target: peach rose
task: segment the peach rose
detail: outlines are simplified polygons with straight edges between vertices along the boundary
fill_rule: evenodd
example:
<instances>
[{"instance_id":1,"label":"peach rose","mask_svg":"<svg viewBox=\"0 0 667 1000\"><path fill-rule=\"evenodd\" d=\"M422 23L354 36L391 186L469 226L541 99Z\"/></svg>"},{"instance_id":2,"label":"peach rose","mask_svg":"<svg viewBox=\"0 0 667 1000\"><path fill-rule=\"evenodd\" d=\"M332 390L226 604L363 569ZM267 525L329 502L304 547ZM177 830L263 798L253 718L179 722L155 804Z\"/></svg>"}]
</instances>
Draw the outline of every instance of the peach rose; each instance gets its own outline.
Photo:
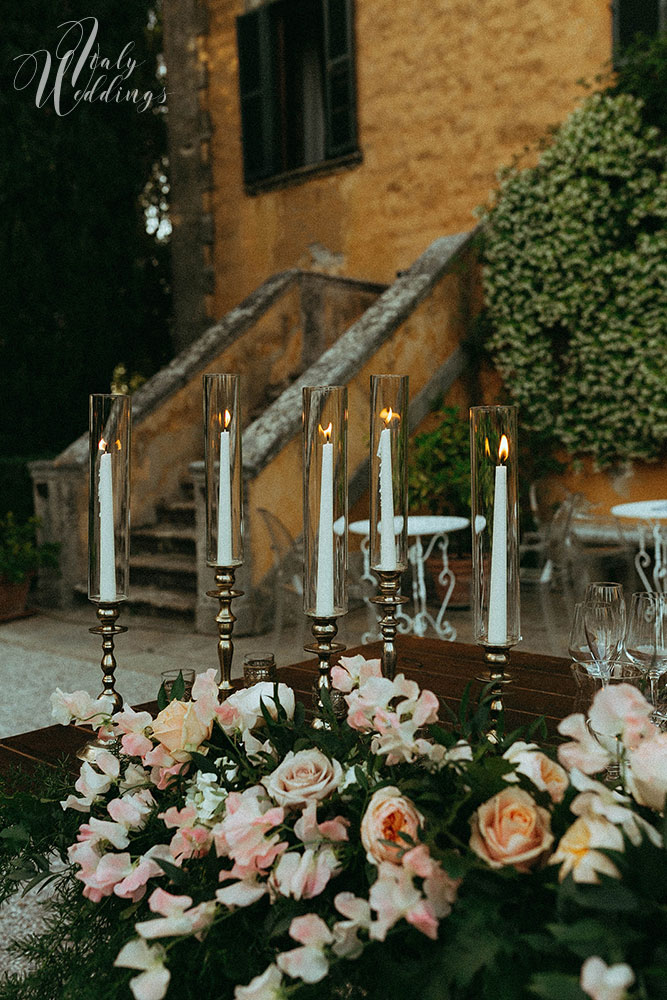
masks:
<instances>
[{"instance_id":1,"label":"peach rose","mask_svg":"<svg viewBox=\"0 0 667 1000\"><path fill-rule=\"evenodd\" d=\"M520 788L508 787L480 806L471 819L472 831L470 842L471 849L490 866L496 868L512 865L519 871L528 871L552 845L554 839L550 827L550 817L547 810L537 805L529 793Z\"/></svg>"},{"instance_id":2,"label":"peach rose","mask_svg":"<svg viewBox=\"0 0 667 1000\"><path fill-rule=\"evenodd\" d=\"M405 835L417 843L419 826L423 823L423 817L411 801L401 795L400 790L392 785L380 789L373 794L361 823L361 840L371 864L385 861L395 864L401 864L401 852L410 849L410 842L400 835Z\"/></svg>"},{"instance_id":3,"label":"peach rose","mask_svg":"<svg viewBox=\"0 0 667 1000\"><path fill-rule=\"evenodd\" d=\"M527 776L537 788L548 793L554 803L562 802L569 783L567 772L558 764L553 761L545 754L537 749L536 745L518 741L504 754L504 758L508 760L516 766L516 772ZM517 781L513 773L504 777L508 782Z\"/></svg>"},{"instance_id":4,"label":"peach rose","mask_svg":"<svg viewBox=\"0 0 667 1000\"><path fill-rule=\"evenodd\" d=\"M157 716L152 727L154 737L172 754L179 751L187 751L196 750L204 740L210 736L212 724L206 725L199 719L193 702L181 702L176 700L169 703Z\"/></svg>"},{"instance_id":5,"label":"peach rose","mask_svg":"<svg viewBox=\"0 0 667 1000\"><path fill-rule=\"evenodd\" d=\"M337 760L331 760L318 749L307 749L296 752L289 751L279 766L262 781L268 793L279 805L294 808L307 806L309 802L324 799L340 785L343 777L342 767Z\"/></svg>"}]
</instances>

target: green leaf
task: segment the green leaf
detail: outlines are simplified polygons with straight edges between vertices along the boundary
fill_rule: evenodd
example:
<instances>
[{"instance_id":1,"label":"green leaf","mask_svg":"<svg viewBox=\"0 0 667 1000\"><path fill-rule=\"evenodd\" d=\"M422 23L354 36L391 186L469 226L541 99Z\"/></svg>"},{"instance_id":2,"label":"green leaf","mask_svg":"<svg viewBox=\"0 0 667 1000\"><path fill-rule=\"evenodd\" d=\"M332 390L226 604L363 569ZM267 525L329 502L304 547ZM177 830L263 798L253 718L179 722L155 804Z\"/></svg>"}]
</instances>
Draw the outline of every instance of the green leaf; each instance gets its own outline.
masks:
<instances>
[{"instance_id":1,"label":"green leaf","mask_svg":"<svg viewBox=\"0 0 667 1000\"><path fill-rule=\"evenodd\" d=\"M180 669L178 675L171 688L169 696L169 701L181 700L185 693L185 684L182 672Z\"/></svg>"},{"instance_id":2,"label":"green leaf","mask_svg":"<svg viewBox=\"0 0 667 1000\"><path fill-rule=\"evenodd\" d=\"M543 1000L583 1000L586 996L581 989L577 978L563 973L553 972L535 974L528 984L529 991Z\"/></svg>"},{"instance_id":3,"label":"green leaf","mask_svg":"<svg viewBox=\"0 0 667 1000\"><path fill-rule=\"evenodd\" d=\"M160 712L167 707L168 701L165 686L163 681L160 687L157 698L157 705Z\"/></svg>"},{"instance_id":4,"label":"green leaf","mask_svg":"<svg viewBox=\"0 0 667 1000\"><path fill-rule=\"evenodd\" d=\"M0 838L5 840L12 841L13 845L18 846L26 844L30 841L30 836L25 827L20 824L14 824L4 829L0 830Z\"/></svg>"},{"instance_id":5,"label":"green leaf","mask_svg":"<svg viewBox=\"0 0 667 1000\"><path fill-rule=\"evenodd\" d=\"M155 858L156 862L170 878L173 883L178 886L187 886L190 881L188 873L174 864L163 859Z\"/></svg>"},{"instance_id":6,"label":"green leaf","mask_svg":"<svg viewBox=\"0 0 667 1000\"><path fill-rule=\"evenodd\" d=\"M210 758L196 751L190 751L190 757L197 770L203 773L210 773L218 775L218 770Z\"/></svg>"}]
</instances>

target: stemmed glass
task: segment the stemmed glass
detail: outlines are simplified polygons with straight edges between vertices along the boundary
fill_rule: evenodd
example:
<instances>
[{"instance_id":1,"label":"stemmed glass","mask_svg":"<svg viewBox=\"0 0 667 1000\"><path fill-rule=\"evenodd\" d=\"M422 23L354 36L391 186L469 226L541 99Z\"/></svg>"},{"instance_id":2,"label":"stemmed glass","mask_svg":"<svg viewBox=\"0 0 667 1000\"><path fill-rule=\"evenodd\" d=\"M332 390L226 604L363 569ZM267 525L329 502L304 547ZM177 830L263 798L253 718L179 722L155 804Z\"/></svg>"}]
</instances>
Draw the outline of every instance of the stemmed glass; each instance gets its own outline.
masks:
<instances>
[{"instance_id":1,"label":"stemmed glass","mask_svg":"<svg viewBox=\"0 0 667 1000\"><path fill-rule=\"evenodd\" d=\"M570 657L576 664L580 664L592 676L599 676L593 656L586 635L584 624L584 602L575 604L573 617L569 635L568 650Z\"/></svg>"},{"instance_id":2,"label":"stemmed glass","mask_svg":"<svg viewBox=\"0 0 667 1000\"><path fill-rule=\"evenodd\" d=\"M619 612L618 606L599 602L590 602L584 602L584 626L588 644L593 655L596 671L602 680L603 684L607 683L613 666L619 657L623 642L624 634L624 617Z\"/></svg>"},{"instance_id":3,"label":"stemmed glass","mask_svg":"<svg viewBox=\"0 0 667 1000\"><path fill-rule=\"evenodd\" d=\"M657 706L657 689L660 676L667 671L667 602L664 595L652 592L637 592L632 595L625 645L626 653L629 659L648 675L650 686L650 698L653 705Z\"/></svg>"},{"instance_id":4,"label":"stemmed glass","mask_svg":"<svg viewBox=\"0 0 667 1000\"><path fill-rule=\"evenodd\" d=\"M605 684L608 680L613 666L619 658L623 647L626 619L623 589L621 584L610 582L596 582L588 585L583 602L583 622L587 643L592 653L595 670Z\"/></svg>"}]
</instances>

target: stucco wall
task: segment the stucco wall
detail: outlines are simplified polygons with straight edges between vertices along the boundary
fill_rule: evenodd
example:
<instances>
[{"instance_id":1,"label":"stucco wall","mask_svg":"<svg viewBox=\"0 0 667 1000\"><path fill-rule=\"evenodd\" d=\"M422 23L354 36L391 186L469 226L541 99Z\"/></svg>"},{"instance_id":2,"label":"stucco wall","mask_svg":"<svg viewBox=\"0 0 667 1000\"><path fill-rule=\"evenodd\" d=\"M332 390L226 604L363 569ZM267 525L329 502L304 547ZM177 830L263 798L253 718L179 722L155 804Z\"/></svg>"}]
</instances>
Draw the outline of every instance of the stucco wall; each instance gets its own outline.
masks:
<instances>
[{"instance_id":1,"label":"stucco wall","mask_svg":"<svg viewBox=\"0 0 667 1000\"><path fill-rule=\"evenodd\" d=\"M335 264L341 274L389 283L397 270L407 268L436 237L472 228L472 209L486 199L499 165L506 164L570 112L584 92L576 80L595 77L609 60L611 49L611 17L608 0L435 0L400 4L392 0L356 0L358 120L362 163L332 175L312 178L295 186L248 196L243 189L234 19L245 8L241 0L209 0L209 22L202 57L207 63L208 90L205 96L212 125L211 158L213 186L204 209L212 211L215 225L213 252L215 291L210 303L215 317L277 269L311 265L310 245L317 244L338 255Z\"/></svg>"}]
</instances>

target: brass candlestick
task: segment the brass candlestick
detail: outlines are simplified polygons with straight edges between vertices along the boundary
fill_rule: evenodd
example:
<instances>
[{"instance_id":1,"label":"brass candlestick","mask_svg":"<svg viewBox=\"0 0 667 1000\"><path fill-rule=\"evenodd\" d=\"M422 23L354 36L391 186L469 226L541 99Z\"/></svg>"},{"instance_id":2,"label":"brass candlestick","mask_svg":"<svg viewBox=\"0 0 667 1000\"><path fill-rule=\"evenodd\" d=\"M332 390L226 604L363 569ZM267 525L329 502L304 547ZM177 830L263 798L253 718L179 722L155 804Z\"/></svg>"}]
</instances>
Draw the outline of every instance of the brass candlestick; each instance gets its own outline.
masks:
<instances>
[{"instance_id":1,"label":"brass candlestick","mask_svg":"<svg viewBox=\"0 0 667 1000\"><path fill-rule=\"evenodd\" d=\"M342 693L332 688L330 674L330 661L333 654L343 651L346 647L342 644L334 641L338 631L336 617L314 617L311 628L315 641L305 646L305 651L315 653L318 657L318 676L314 691L314 704L316 715L313 721L313 728L329 728L329 724L323 717L324 704L322 700L322 693L324 689L328 690L334 713L341 718L346 712L346 705Z\"/></svg>"},{"instance_id":2,"label":"brass candlestick","mask_svg":"<svg viewBox=\"0 0 667 1000\"><path fill-rule=\"evenodd\" d=\"M395 675L397 659L397 651L394 643L398 629L399 620L396 615L396 611L399 606L407 602L407 598L399 595L401 571L397 570L387 571L378 569L373 571L379 578L380 593L371 599L383 612L379 625L383 638L382 667L382 675L392 681Z\"/></svg>"},{"instance_id":3,"label":"brass candlestick","mask_svg":"<svg viewBox=\"0 0 667 1000\"><path fill-rule=\"evenodd\" d=\"M477 680L483 683L492 685L489 693L491 697L489 720L489 726L486 735L490 743L498 743L498 721L504 710L503 697L505 687L513 681L512 675L507 672L506 668L509 664L511 646L484 646L484 658L488 668L488 672L477 677Z\"/></svg>"},{"instance_id":4,"label":"brass candlestick","mask_svg":"<svg viewBox=\"0 0 667 1000\"><path fill-rule=\"evenodd\" d=\"M218 626L219 637L217 646L220 669L220 682L218 686L221 700L226 699L234 690L231 680L231 671L234 647L232 640L233 627L237 617L231 612L231 603L234 598L242 596L244 592L234 589L235 569L231 567L216 566L215 571L215 581L218 588L207 592L207 596L219 599L220 610L215 620Z\"/></svg>"},{"instance_id":5,"label":"brass candlestick","mask_svg":"<svg viewBox=\"0 0 667 1000\"><path fill-rule=\"evenodd\" d=\"M128 631L127 627L116 624L121 609L120 602L115 603L99 603L96 607L96 614L100 624L89 629L90 633L102 636L102 651L101 668L103 672L103 687L101 695L112 699L112 714L122 710L123 700L115 688L115 670L117 665L114 653L114 636ZM97 752L101 749L114 750L119 748L120 742L109 730L87 743L77 754L78 759L93 762Z\"/></svg>"}]
</instances>

